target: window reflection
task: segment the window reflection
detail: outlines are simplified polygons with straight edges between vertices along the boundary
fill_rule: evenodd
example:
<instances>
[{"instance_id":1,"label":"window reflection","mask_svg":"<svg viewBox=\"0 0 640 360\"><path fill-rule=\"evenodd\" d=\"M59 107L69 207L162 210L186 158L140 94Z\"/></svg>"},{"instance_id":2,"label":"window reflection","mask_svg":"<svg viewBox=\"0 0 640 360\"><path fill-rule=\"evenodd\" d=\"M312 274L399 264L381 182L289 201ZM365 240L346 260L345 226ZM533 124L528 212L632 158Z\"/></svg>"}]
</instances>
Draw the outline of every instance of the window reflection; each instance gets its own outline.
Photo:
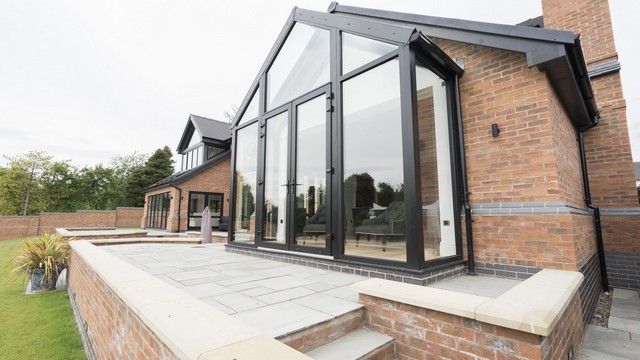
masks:
<instances>
[{"instance_id":1,"label":"window reflection","mask_svg":"<svg viewBox=\"0 0 640 360\"><path fill-rule=\"evenodd\" d=\"M296 23L286 40L273 64L267 74L267 80L268 110L280 105L324 84L329 82L329 64L330 42L329 31L299 23Z\"/></svg>"},{"instance_id":2,"label":"window reflection","mask_svg":"<svg viewBox=\"0 0 640 360\"><path fill-rule=\"evenodd\" d=\"M325 237L328 211L325 207L326 198L326 95L324 94L297 107L296 186L296 198L295 235L297 244L325 248Z\"/></svg>"},{"instance_id":3,"label":"window reflection","mask_svg":"<svg viewBox=\"0 0 640 360\"><path fill-rule=\"evenodd\" d=\"M346 33L342 33L342 57L343 74L345 74L376 59L397 49L397 46L390 44Z\"/></svg>"},{"instance_id":4,"label":"window reflection","mask_svg":"<svg viewBox=\"0 0 640 360\"><path fill-rule=\"evenodd\" d=\"M287 192L288 188L287 173L287 162L288 156L287 152L288 138L288 111L270 118L266 122L266 138L264 188L264 201L263 240L284 243L286 239L287 216Z\"/></svg>"},{"instance_id":5,"label":"window reflection","mask_svg":"<svg viewBox=\"0 0 640 360\"><path fill-rule=\"evenodd\" d=\"M456 254L453 202L450 159L448 117L447 113L446 82L423 65L417 64L416 69L416 93L418 113L419 158L420 168L420 182L422 197L421 202L423 218L423 232L425 261Z\"/></svg>"},{"instance_id":6,"label":"window reflection","mask_svg":"<svg viewBox=\"0 0 640 360\"><path fill-rule=\"evenodd\" d=\"M406 261L405 236L406 232L405 219L403 164L399 73L399 61L395 59L355 77L343 83L343 140L344 183L343 188L345 219L345 253L352 255Z\"/></svg>"},{"instance_id":7,"label":"window reflection","mask_svg":"<svg viewBox=\"0 0 640 360\"><path fill-rule=\"evenodd\" d=\"M234 241L248 241L252 242L255 237L255 212L257 169L257 152L258 122L237 131L235 147L236 145L235 192L234 196L235 204L235 212L233 216L233 227Z\"/></svg>"}]
</instances>

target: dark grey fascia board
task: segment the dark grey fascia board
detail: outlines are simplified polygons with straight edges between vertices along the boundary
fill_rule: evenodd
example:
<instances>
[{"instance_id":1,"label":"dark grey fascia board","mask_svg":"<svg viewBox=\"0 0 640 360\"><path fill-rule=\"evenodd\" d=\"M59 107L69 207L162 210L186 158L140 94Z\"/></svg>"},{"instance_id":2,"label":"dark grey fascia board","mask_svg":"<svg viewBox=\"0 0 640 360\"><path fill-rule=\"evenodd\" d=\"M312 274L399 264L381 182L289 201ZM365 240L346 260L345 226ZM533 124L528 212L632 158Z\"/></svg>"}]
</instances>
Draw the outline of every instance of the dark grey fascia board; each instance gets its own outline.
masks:
<instances>
[{"instance_id":1,"label":"dark grey fascia board","mask_svg":"<svg viewBox=\"0 0 640 360\"><path fill-rule=\"evenodd\" d=\"M424 15L398 12L341 5L334 1L329 7L328 12L335 13L346 14L391 21L432 26L447 29L461 30L482 33L513 37L524 38L534 40L569 44L573 44L573 34L568 31L544 29L522 26L499 24Z\"/></svg>"},{"instance_id":2,"label":"dark grey fascia board","mask_svg":"<svg viewBox=\"0 0 640 360\"><path fill-rule=\"evenodd\" d=\"M202 137L202 142L206 145L221 148L229 148L231 141L231 136L227 139L223 140L206 137Z\"/></svg>"},{"instance_id":3,"label":"dark grey fascia board","mask_svg":"<svg viewBox=\"0 0 640 360\"><path fill-rule=\"evenodd\" d=\"M190 119L192 118L190 116L188 121L186 125L179 142L178 146L176 150L177 153L180 154L185 151L188 147L190 141L189 141L191 137L195 133L196 129L194 122Z\"/></svg>"},{"instance_id":4,"label":"dark grey fascia board","mask_svg":"<svg viewBox=\"0 0 640 360\"><path fill-rule=\"evenodd\" d=\"M380 21L407 27L414 27L428 37L437 38L507 50L526 53L528 66L531 67L563 55L565 45L573 45L574 36L570 31L552 30L472 21L412 14L339 5L339 3L329 10L335 13L346 14L353 18L373 19Z\"/></svg>"},{"instance_id":5,"label":"dark grey fascia board","mask_svg":"<svg viewBox=\"0 0 640 360\"><path fill-rule=\"evenodd\" d=\"M322 27L334 27L340 30L364 36L387 42L391 42L398 45L403 44L408 44L412 39L414 35L417 31L415 26L406 26L350 17L297 8L294 16L294 20L311 25Z\"/></svg>"},{"instance_id":6,"label":"dark grey fascia board","mask_svg":"<svg viewBox=\"0 0 640 360\"><path fill-rule=\"evenodd\" d=\"M571 69L571 65L567 57L561 57L554 60L548 61L539 65L540 70L544 71L550 80L550 83L572 122L576 128L583 128L591 124L593 120L584 101L582 101L583 97L577 81Z\"/></svg>"}]
</instances>

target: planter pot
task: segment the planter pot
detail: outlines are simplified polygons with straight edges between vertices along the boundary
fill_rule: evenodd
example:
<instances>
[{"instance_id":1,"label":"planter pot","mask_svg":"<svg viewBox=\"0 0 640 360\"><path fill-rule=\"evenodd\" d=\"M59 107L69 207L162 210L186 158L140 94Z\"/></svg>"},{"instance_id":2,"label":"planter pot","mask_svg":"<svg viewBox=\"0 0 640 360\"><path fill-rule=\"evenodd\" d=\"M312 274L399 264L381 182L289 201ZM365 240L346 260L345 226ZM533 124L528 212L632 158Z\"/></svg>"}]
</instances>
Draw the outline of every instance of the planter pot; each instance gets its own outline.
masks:
<instances>
[{"instance_id":1,"label":"planter pot","mask_svg":"<svg viewBox=\"0 0 640 360\"><path fill-rule=\"evenodd\" d=\"M51 290L55 290L57 280L57 276L53 277L55 278L50 280L52 281L48 281L45 276L45 269L33 269L29 271L29 275L31 287L31 292L47 291Z\"/></svg>"}]
</instances>

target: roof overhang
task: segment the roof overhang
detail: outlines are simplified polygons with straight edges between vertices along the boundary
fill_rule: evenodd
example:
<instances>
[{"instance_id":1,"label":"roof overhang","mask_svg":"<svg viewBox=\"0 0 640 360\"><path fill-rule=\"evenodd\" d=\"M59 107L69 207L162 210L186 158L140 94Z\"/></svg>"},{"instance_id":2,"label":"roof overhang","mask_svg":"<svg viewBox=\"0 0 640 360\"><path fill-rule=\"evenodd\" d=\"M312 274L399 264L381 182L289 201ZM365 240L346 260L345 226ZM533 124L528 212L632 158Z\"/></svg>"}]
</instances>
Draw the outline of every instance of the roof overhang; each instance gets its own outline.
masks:
<instances>
[{"instance_id":1,"label":"roof overhang","mask_svg":"<svg viewBox=\"0 0 640 360\"><path fill-rule=\"evenodd\" d=\"M546 74L575 127L582 128L593 124L597 119L598 113L579 40L573 33L566 31L507 25L421 15L340 5L334 1L327 10L331 13L344 15L348 18L373 20L388 24L395 24L403 27L414 28L425 36L525 53L529 67L535 66Z\"/></svg>"}]
</instances>

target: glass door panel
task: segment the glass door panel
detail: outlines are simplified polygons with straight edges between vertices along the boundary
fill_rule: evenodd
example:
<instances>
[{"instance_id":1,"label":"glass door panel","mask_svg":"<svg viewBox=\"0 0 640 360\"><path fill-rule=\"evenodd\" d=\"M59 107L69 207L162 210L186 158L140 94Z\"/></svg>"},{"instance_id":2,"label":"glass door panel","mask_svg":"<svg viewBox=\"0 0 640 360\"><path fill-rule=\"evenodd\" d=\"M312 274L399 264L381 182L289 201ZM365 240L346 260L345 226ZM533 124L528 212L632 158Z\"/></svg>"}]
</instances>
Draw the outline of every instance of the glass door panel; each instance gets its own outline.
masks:
<instances>
[{"instance_id":1,"label":"glass door panel","mask_svg":"<svg viewBox=\"0 0 640 360\"><path fill-rule=\"evenodd\" d=\"M267 120L265 125L266 139L265 153L263 219L262 234L262 241L274 243L286 244L287 208L287 196L290 183L287 176L288 170L288 132L289 128L288 123L288 112L283 112Z\"/></svg>"},{"instance_id":2,"label":"glass door panel","mask_svg":"<svg viewBox=\"0 0 640 360\"><path fill-rule=\"evenodd\" d=\"M295 198L294 231L295 237L294 244L301 246L309 246L317 248L326 248L325 236L327 231L327 218L328 212L325 211L327 186L326 177L326 143L327 137L326 132L327 124L326 95L322 94L296 107L296 149Z\"/></svg>"}]
</instances>

